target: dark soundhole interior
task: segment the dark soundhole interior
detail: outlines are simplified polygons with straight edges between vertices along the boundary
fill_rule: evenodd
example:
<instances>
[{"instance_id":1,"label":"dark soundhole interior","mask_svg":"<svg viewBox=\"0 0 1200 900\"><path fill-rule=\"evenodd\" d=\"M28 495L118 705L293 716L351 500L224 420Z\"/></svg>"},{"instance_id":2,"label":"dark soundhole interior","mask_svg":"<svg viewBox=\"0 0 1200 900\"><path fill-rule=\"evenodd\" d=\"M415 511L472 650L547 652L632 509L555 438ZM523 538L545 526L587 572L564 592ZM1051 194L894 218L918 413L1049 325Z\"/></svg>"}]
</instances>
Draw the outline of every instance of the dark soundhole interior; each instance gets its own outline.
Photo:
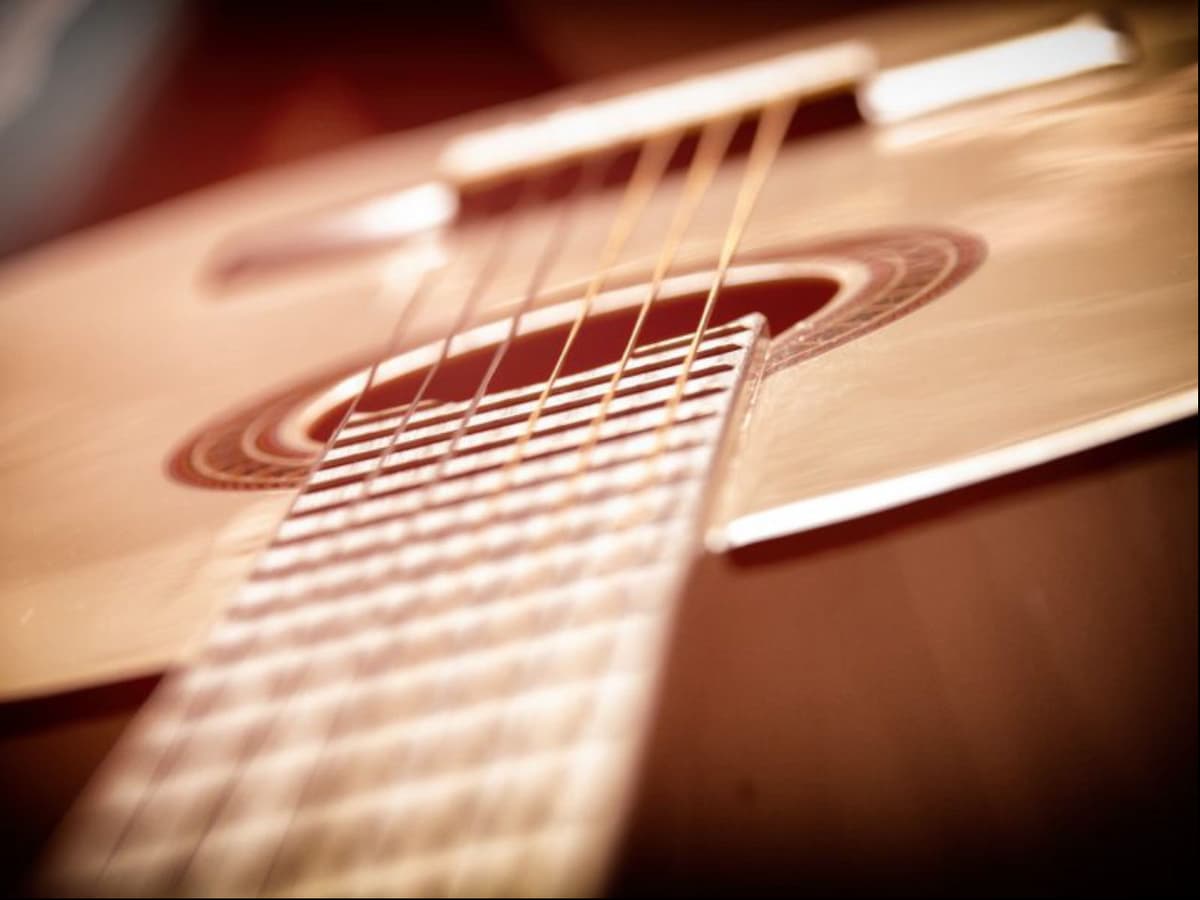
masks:
<instances>
[{"instance_id":1,"label":"dark soundhole interior","mask_svg":"<svg viewBox=\"0 0 1200 900\"><path fill-rule=\"evenodd\" d=\"M837 293L838 283L830 278L810 277L763 281L723 287L710 324L714 327L757 311L766 317L771 334L778 334L820 310ZM491 393L546 381L566 341L571 322L516 338L488 386ZM616 311L588 316L561 370L563 375L573 375L620 359L638 316L637 305ZM447 359L431 382L425 397L438 401L470 400L488 369L495 349L494 345ZM639 346L695 332L706 298L704 292L661 299L652 306L639 339ZM359 405L361 411L379 411L412 402L428 370L420 369L371 388ZM311 437L324 442L344 416L345 402L325 412L310 428Z\"/></svg>"}]
</instances>

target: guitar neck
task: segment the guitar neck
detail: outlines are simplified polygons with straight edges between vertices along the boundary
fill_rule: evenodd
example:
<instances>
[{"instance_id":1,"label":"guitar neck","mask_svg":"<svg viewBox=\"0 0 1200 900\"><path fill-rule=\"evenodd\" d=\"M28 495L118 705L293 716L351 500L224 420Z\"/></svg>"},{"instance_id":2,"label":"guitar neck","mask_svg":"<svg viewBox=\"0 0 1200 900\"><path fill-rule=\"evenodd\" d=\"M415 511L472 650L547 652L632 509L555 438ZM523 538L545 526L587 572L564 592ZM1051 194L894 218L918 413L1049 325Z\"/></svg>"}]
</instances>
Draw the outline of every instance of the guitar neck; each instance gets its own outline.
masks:
<instances>
[{"instance_id":1,"label":"guitar neck","mask_svg":"<svg viewBox=\"0 0 1200 900\"><path fill-rule=\"evenodd\" d=\"M762 319L755 316L707 332L685 373L690 337L638 349L606 403L616 364L559 379L533 418L543 385L484 396L479 404L424 404L414 411L352 414L337 432L255 570L194 665L172 677L148 706L72 816L52 860L56 885L74 892L136 894L586 893L598 889L619 827L679 585L695 552L714 470L766 354Z\"/></svg>"}]
</instances>

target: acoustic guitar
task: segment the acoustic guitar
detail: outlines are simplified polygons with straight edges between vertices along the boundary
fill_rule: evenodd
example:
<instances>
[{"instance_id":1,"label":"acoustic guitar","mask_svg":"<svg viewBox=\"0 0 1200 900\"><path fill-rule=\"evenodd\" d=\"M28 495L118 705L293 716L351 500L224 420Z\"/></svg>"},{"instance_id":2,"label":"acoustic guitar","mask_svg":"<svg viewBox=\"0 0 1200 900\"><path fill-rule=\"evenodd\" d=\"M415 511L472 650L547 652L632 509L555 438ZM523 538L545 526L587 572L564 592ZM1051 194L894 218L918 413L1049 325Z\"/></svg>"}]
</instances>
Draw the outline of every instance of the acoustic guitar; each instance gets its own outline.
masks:
<instances>
[{"instance_id":1,"label":"acoustic guitar","mask_svg":"<svg viewBox=\"0 0 1200 900\"><path fill-rule=\"evenodd\" d=\"M28 884L33 891L82 895L546 895L614 893L1037 893L1166 890L1194 876L1196 707L1196 12L1185 5L1130 4L1113 17L1067 5L952 5L876 13L472 116L203 192L20 257L0 269L4 644L0 696L29 710L69 691L98 705L30 739L44 766L31 781L49 796L119 727L123 735L57 830ZM166 672L130 724L102 717L105 687Z\"/></svg>"}]
</instances>

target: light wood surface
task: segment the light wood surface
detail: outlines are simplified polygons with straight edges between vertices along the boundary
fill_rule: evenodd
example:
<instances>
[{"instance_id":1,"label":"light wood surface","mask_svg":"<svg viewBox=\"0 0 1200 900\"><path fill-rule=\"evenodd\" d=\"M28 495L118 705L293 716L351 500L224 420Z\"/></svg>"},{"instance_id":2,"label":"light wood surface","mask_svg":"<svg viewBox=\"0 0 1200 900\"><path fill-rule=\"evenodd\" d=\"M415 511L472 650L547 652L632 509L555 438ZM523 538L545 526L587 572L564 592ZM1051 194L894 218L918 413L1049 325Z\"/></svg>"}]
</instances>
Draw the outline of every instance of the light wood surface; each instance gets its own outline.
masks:
<instances>
[{"instance_id":1,"label":"light wood surface","mask_svg":"<svg viewBox=\"0 0 1200 900\"><path fill-rule=\"evenodd\" d=\"M1196 382L1195 233L1195 63L1180 57L1181 36L1194 32L1191 12L1169 7L1131 12L1150 53L1145 63L887 129L855 130L788 144L775 167L742 246L745 254L880 228L932 224L967 230L985 242L988 259L975 275L918 313L806 364L776 371L761 396L728 513L734 517L943 465L1173 398L1185 413ZM481 115L197 194L6 264L0 276L0 318L5 350L1 492L13 514L3 517L4 659L0 695L16 697L152 671L188 653L287 504L284 494L202 492L164 478L165 459L203 424L269 392L377 353L400 293L380 280L404 266L409 250L218 292L206 268L219 248L243 229L425 179L449 138L530 109ZM550 283L581 283L593 269L616 199L612 194L588 201ZM711 267L740 173L735 165L719 175L682 250L680 267ZM646 278L681 184L673 176L655 197L618 268L623 283ZM485 317L500 314L521 291L524 247L541 236L536 218L520 236L485 305ZM898 14L854 25L893 59L922 20ZM997 25L966 8L943 18L945 40L994 35ZM458 261L488 239L487 227L448 233L446 247ZM449 309L471 273L453 264L439 285ZM446 323L436 315L416 324L406 340L413 346L438 335ZM1042 23L1058 21L1059 9L1021 13Z\"/></svg>"}]
</instances>

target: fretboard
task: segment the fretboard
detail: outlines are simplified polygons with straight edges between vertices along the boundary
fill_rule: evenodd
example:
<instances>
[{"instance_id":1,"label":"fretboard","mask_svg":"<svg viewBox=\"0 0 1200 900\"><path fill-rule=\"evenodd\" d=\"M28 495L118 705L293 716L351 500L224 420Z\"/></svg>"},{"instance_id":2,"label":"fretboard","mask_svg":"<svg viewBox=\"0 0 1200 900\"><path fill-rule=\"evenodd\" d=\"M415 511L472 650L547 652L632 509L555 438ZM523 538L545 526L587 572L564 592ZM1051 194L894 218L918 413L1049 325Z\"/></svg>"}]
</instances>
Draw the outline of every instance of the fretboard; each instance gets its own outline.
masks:
<instances>
[{"instance_id":1,"label":"fretboard","mask_svg":"<svg viewBox=\"0 0 1200 900\"><path fill-rule=\"evenodd\" d=\"M45 872L52 888L87 894L294 894L491 895L587 893L597 890L621 820L674 606L698 538L717 460L736 423L738 401L762 364L762 320L754 317L712 330L703 338L667 427L663 427L690 338L640 348L630 361L598 431L592 426L616 365L564 377L549 392L533 433L521 440L543 385L488 395L479 404L445 403L350 417L338 432L244 587L193 664L165 680L66 823Z\"/></svg>"}]
</instances>

